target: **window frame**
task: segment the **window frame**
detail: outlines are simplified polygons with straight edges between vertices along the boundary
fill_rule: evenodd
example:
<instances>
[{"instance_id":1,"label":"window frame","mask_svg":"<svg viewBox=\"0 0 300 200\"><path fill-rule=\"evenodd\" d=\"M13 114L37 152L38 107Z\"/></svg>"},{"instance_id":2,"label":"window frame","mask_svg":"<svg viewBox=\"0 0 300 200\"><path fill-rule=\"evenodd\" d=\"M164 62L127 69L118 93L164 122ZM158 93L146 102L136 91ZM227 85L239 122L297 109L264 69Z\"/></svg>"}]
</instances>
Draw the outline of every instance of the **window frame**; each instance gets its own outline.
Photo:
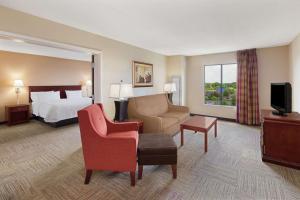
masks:
<instances>
[{"instance_id":1,"label":"window frame","mask_svg":"<svg viewBox=\"0 0 300 200\"><path fill-rule=\"evenodd\" d=\"M216 64L211 64L205 65L204 63L203 67L204 65L204 105L212 106L216 106L231 107L236 107L236 105L229 105L213 104L207 104L205 99L206 89L205 91L206 78L205 73L206 75L205 71L206 67L219 65L221 68L221 80L220 78L221 82L221 88L223 88L223 65L233 65L235 64L238 68L237 63L236 61L236 63L232 62L234 63L230 63ZM221 93L221 98L220 100L222 103L223 99L223 93ZM236 78L236 82L237 84L237 80Z\"/></svg>"}]
</instances>

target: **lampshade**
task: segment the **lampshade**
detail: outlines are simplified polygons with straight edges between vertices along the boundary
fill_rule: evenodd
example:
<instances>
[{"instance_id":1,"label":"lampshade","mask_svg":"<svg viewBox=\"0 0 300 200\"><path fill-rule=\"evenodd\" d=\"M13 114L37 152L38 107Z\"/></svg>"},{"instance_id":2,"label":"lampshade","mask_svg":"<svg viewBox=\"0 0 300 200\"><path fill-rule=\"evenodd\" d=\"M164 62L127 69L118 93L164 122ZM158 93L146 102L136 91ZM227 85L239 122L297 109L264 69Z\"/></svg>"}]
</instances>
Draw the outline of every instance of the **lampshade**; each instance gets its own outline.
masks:
<instances>
[{"instance_id":1,"label":"lampshade","mask_svg":"<svg viewBox=\"0 0 300 200\"><path fill-rule=\"evenodd\" d=\"M87 80L85 84L87 85L85 86L91 86L92 85L92 81L91 80Z\"/></svg>"},{"instance_id":2,"label":"lampshade","mask_svg":"<svg viewBox=\"0 0 300 200\"><path fill-rule=\"evenodd\" d=\"M24 85L22 80L14 80L14 87L23 87Z\"/></svg>"},{"instance_id":3,"label":"lampshade","mask_svg":"<svg viewBox=\"0 0 300 200\"><path fill-rule=\"evenodd\" d=\"M132 97L133 95L133 93L132 84L111 84L110 89L110 97L113 98L123 99L125 98Z\"/></svg>"},{"instance_id":4,"label":"lampshade","mask_svg":"<svg viewBox=\"0 0 300 200\"><path fill-rule=\"evenodd\" d=\"M166 83L164 86L164 91L168 93L171 93L176 91L176 84L174 83Z\"/></svg>"}]
</instances>

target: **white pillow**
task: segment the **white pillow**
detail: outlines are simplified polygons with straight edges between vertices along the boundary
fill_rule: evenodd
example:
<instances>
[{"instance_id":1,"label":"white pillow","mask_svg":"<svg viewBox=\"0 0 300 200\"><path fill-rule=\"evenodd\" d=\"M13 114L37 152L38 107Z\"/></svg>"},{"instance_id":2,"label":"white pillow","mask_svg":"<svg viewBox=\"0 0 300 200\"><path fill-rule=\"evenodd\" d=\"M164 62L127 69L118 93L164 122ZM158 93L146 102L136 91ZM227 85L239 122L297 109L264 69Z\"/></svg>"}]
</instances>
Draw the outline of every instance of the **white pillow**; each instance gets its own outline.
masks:
<instances>
[{"instance_id":1,"label":"white pillow","mask_svg":"<svg viewBox=\"0 0 300 200\"><path fill-rule=\"evenodd\" d=\"M45 92L31 92L31 97L32 101L37 102L39 102L41 98L44 99L42 98L48 94L50 94L54 92L52 91L49 91Z\"/></svg>"},{"instance_id":2,"label":"white pillow","mask_svg":"<svg viewBox=\"0 0 300 200\"><path fill-rule=\"evenodd\" d=\"M31 92L31 97L32 101L37 102L46 102L58 100L60 99L60 93L59 91L53 92L55 91L47 91L43 92Z\"/></svg>"},{"instance_id":3,"label":"white pillow","mask_svg":"<svg viewBox=\"0 0 300 200\"><path fill-rule=\"evenodd\" d=\"M40 92L31 92L30 95L31 99L33 102L37 102L38 100L38 93Z\"/></svg>"},{"instance_id":4,"label":"white pillow","mask_svg":"<svg viewBox=\"0 0 300 200\"><path fill-rule=\"evenodd\" d=\"M55 100L59 100L60 98L60 91L53 91L53 94L51 98L53 98Z\"/></svg>"},{"instance_id":5,"label":"white pillow","mask_svg":"<svg viewBox=\"0 0 300 200\"><path fill-rule=\"evenodd\" d=\"M67 99L74 99L83 98L82 91L80 90L67 90L65 91L66 93Z\"/></svg>"},{"instance_id":6,"label":"white pillow","mask_svg":"<svg viewBox=\"0 0 300 200\"><path fill-rule=\"evenodd\" d=\"M40 102L44 102L55 101L60 99L60 93L59 91L53 92L55 91L51 91L47 92L42 92L38 94L38 98Z\"/></svg>"}]
</instances>

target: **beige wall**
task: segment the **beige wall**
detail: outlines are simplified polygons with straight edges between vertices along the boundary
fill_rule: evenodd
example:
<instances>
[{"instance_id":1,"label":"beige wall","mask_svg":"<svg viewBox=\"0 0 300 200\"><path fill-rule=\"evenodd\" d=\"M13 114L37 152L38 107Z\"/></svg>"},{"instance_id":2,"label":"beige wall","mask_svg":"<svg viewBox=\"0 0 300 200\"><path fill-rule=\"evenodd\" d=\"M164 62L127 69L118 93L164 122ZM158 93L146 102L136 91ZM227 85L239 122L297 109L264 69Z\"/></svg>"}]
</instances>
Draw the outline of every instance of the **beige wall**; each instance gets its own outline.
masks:
<instances>
[{"instance_id":1,"label":"beige wall","mask_svg":"<svg viewBox=\"0 0 300 200\"><path fill-rule=\"evenodd\" d=\"M236 108L232 107L207 105L204 104L204 65L218 64L223 63L236 63L236 52L232 52L230 53L226 53L216 54L197 56L192 56L187 58L187 104L190 108L193 113L210 115L222 117L236 119ZM288 68L289 64L288 57L288 46L279 47L258 49L257 48L258 65L259 77L258 75L259 87L259 101L261 109L270 108L270 82L284 82L289 81L289 73Z\"/></svg>"},{"instance_id":2,"label":"beige wall","mask_svg":"<svg viewBox=\"0 0 300 200\"><path fill-rule=\"evenodd\" d=\"M1 31L11 32L44 39L56 42L60 42L77 46L102 50L103 54L102 83L102 87L103 102L107 113L111 116L113 116L114 110L113 100L109 98L109 88L111 83L119 82L121 79L125 82L132 83L131 74L132 60L150 63L154 64L154 87L148 88L141 88L135 89L134 93L137 95L141 95L162 92L164 84L166 80L166 57L162 55L140 48L116 41L94 34L40 18L0 6L0 26Z\"/></svg>"},{"instance_id":3,"label":"beige wall","mask_svg":"<svg viewBox=\"0 0 300 200\"><path fill-rule=\"evenodd\" d=\"M168 56L167 59L167 65L166 63L167 71L167 80L170 81L173 76L179 76L181 79L181 85L182 89L181 94L182 94L181 99L182 105L186 105L186 57L184 56Z\"/></svg>"},{"instance_id":4,"label":"beige wall","mask_svg":"<svg viewBox=\"0 0 300 200\"><path fill-rule=\"evenodd\" d=\"M300 35L298 35L298 36L290 45L290 79L292 84L292 88L293 100L292 98L293 111L300 112Z\"/></svg>"},{"instance_id":5,"label":"beige wall","mask_svg":"<svg viewBox=\"0 0 300 200\"><path fill-rule=\"evenodd\" d=\"M26 54L8 52L4 51L0 51L0 92L1 96L0 101L0 122L4 120L4 109L5 105L16 104L16 94L13 85L13 81L17 79L23 80L25 86L22 90L20 96L20 103L28 103L28 86L41 85L81 85L87 80L91 79L91 66L89 62L79 61L49 57Z\"/></svg>"},{"instance_id":6,"label":"beige wall","mask_svg":"<svg viewBox=\"0 0 300 200\"><path fill-rule=\"evenodd\" d=\"M205 105L204 100L204 65L218 64L227 63L236 63L236 53L232 52L230 53L214 54L197 56L193 56L187 57L187 105L189 106L192 113L216 116L228 118L235 118L235 107L223 106L219 106Z\"/></svg>"},{"instance_id":7,"label":"beige wall","mask_svg":"<svg viewBox=\"0 0 300 200\"><path fill-rule=\"evenodd\" d=\"M258 64L258 70L259 92L259 101L261 109L270 109L270 95L271 97L270 90L270 84L278 82L289 82L289 51L288 46L280 46L282 47L265 48L257 50Z\"/></svg>"}]
</instances>

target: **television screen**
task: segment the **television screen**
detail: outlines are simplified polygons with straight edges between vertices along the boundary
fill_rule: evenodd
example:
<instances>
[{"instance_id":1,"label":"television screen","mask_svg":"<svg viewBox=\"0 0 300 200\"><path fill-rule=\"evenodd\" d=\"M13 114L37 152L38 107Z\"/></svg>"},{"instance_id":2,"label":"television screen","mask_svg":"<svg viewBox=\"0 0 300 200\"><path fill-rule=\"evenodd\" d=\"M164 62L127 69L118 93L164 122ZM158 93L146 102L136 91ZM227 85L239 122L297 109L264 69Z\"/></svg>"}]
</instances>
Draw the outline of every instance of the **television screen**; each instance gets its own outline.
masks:
<instances>
[{"instance_id":1,"label":"television screen","mask_svg":"<svg viewBox=\"0 0 300 200\"><path fill-rule=\"evenodd\" d=\"M285 107L285 85L281 84L272 84L271 87L271 105L274 106L284 109Z\"/></svg>"}]
</instances>

